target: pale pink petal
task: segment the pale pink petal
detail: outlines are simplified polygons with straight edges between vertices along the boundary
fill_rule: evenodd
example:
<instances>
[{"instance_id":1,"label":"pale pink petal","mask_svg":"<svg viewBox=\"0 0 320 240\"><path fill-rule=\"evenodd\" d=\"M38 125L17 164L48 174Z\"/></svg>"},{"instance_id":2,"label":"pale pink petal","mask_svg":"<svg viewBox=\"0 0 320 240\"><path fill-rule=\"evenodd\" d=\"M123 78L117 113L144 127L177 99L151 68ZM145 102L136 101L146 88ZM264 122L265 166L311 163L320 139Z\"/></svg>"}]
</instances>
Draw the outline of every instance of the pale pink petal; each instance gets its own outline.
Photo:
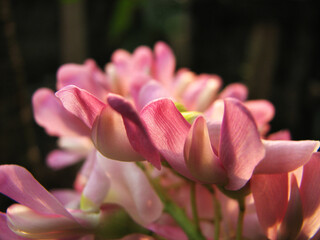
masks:
<instances>
[{"instance_id":1,"label":"pale pink petal","mask_svg":"<svg viewBox=\"0 0 320 240\"><path fill-rule=\"evenodd\" d=\"M141 47L136 48L132 55L132 71L135 71L147 74L149 75L151 70L153 58L151 49L149 47L143 46L139 46Z\"/></svg>"},{"instance_id":2,"label":"pale pink petal","mask_svg":"<svg viewBox=\"0 0 320 240\"><path fill-rule=\"evenodd\" d=\"M151 138L156 147L164 158L167 160L171 167L181 174L191 179L194 179L186 166L183 154L184 144L186 138L188 134L190 128L190 124L185 120L181 114L177 109L172 101L168 99L160 99L152 102L143 109L140 114L145 123Z\"/></svg>"},{"instance_id":3,"label":"pale pink petal","mask_svg":"<svg viewBox=\"0 0 320 240\"><path fill-rule=\"evenodd\" d=\"M269 101L265 100L252 100L250 101L246 101L244 104L249 110L255 120L258 127L262 126L272 120L275 114L275 109L274 107Z\"/></svg>"},{"instance_id":4,"label":"pale pink petal","mask_svg":"<svg viewBox=\"0 0 320 240\"><path fill-rule=\"evenodd\" d=\"M254 169L259 162L261 161L265 154L265 150L261 140L254 121L248 110L242 105L240 101L229 98L224 100L225 102L225 108L221 131L219 157L222 162L224 167L227 172L229 180L229 184L225 187L230 190L237 190L244 186L251 177Z\"/></svg>"},{"instance_id":5,"label":"pale pink petal","mask_svg":"<svg viewBox=\"0 0 320 240\"><path fill-rule=\"evenodd\" d=\"M193 82L196 77L196 74L192 72L188 69L182 68L184 69L179 69L177 73L176 74L173 84L174 97L175 96L179 98L182 98L185 91L188 88L189 84Z\"/></svg>"},{"instance_id":6,"label":"pale pink petal","mask_svg":"<svg viewBox=\"0 0 320 240\"><path fill-rule=\"evenodd\" d=\"M320 147L320 142L316 141L307 140L301 141L271 140L263 140L263 143L266 149L266 154L263 160L259 163L254 172L255 173L262 173L266 174L271 173L280 173L289 172L294 170L308 162L313 152L314 152Z\"/></svg>"},{"instance_id":7,"label":"pale pink petal","mask_svg":"<svg viewBox=\"0 0 320 240\"><path fill-rule=\"evenodd\" d=\"M269 140L291 140L291 134L289 130L281 130L279 131L271 134L266 138Z\"/></svg>"},{"instance_id":8,"label":"pale pink petal","mask_svg":"<svg viewBox=\"0 0 320 240\"><path fill-rule=\"evenodd\" d=\"M151 76L150 76L143 74L134 74L136 75L132 76L132 81L130 87L130 94L138 110L140 110L141 109L139 101L139 95L141 90L148 82L152 80Z\"/></svg>"},{"instance_id":9,"label":"pale pink petal","mask_svg":"<svg viewBox=\"0 0 320 240\"><path fill-rule=\"evenodd\" d=\"M112 159L123 161L140 161L144 158L134 150L129 141L123 121L122 116L115 111L109 106L106 106L101 112L94 123L92 131L92 139L95 146L98 151L105 156Z\"/></svg>"},{"instance_id":10,"label":"pale pink petal","mask_svg":"<svg viewBox=\"0 0 320 240\"><path fill-rule=\"evenodd\" d=\"M154 76L156 80L158 80L164 84L164 85L169 87L173 78L176 63L175 61L175 57L172 51L168 45L163 42L157 42L154 47L155 59L154 72Z\"/></svg>"},{"instance_id":11,"label":"pale pink petal","mask_svg":"<svg viewBox=\"0 0 320 240\"><path fill-rule=\"evenodd\" d=\"M161 167L160 155L158 151L154 145L144 124L137 112L134 108L131 103L120 96L113 94L109 94L108 98L108 102L111 107L122 115L123 120L126 130L128 138L134 150L142 155L143 157L157 168L160 169Z\"/></svg>"},{"instance_id":12,"label":"pale pink petal","mask_svg":"<svg viewBox=\"0 0 320 240\"><path fill-rule=\"evenodd\" d=\"M104 164L104 168L106 172L110 177L111 181L110 192L107 198L107 202L118 204L124 208L137 223L144 225L149 224L159 218L163 210L163 206L161 201L150 184L147 178L141 169L135 163L124 163L122 162L109 160L98 154L98 158L101 158L101 163Z\"/></svg>"},{"instance_id":13,"label":"pale pink petal","mask_svg":"<svg viewBox=\"0 0 320 240\"><path fill-rule=\"evenodd\" d=\"M53 196L59 200L59 201L65 208L70 209L77 209L79 208L80 198L81 197L80 193L70 189L55 189L57 190L52 190L50 191Z\"/></svg>"},{"instance_id":14,"label":"pale pink petal","mask_svg":"<svg viewBox=\"0 0 320 240\"><path fill-rule=\"evenodd\" d=\"M47 214L41 213L22 205L18 204L14 204L7 209L7 217L8 225L12 231L21 236L29 238L44 239L64 238L82 236L87 234L91 231L90 227L86 228L73 219L57 214Z\"/></svg>"},{"instance_id":15,"label":"pale pink petal","mask_svg":"<svg viewBox=\"0 0 320 240\"><path fill-rule=\"evenodd\" d=\"M0 213L0 239L3 240L26 240L28 239L17 235L12 231L10 229L7 224L7 218L5 214L1 212Z\"/></svg>"},{"instance_id":16,"label":"pale pink petal","mask_svg":"<svg viewBox=\"0 0 320 240\"><path fill-rule=\"evenodd\" d=\"M90 128L91 128L95 119L102 109L106 105L94 96L88 92L73 85L70 85L65 87L56 93L56 95L62 102L64 107L70 112L76 116L80 119Z\"/></svg>"},{"instance_id":17,"label":"pale pink petal","mask_svg":"<svg viewBox=\"0 0 320 240\"><path fill-rule=\"evenodd\" d=\"M157 99L167 97L169 98L170 96L169 92L158 82L153 80L151 80L142 87L139 93L137 103L138 109L140 110L146 105L152 101Z\"/></svg>"},{"instance_id":18,"label":"pale pink petal","mask_svg":"<svg viewBox=\"0 0 320 240\"><path fill-rule=\"evenodd\" d=\"M288 174L275 174L265 175L261 174L252 176L250 183L251 183L251 189L254 199L256 210L260 223L266 234L270 239L276 239L277 229L278 224L282 221L287 207L288 197Z\"/></svg>"},{"instance_id":19,"label":"pale pink petal","mask_svg":"<svg viewBox=\"0 0 320 240\"><path fill-rule=\"evenodd\" d=\"M243 84L239 83L234 83L227 85L220 94L219 97L219 98L223 99L228 97L235 98L241 101L245 101L246 100L248 95L248 91L247 87Z\"/></svg>"},{"instance_id":20,"label":"pale pink petal","mask_svg":"<svg viewBox=\"0 0 320 240\"><path fill-rule=\"evenodd\" d=\"M105 166L104 161L112 161L112 160L100 158L97 158L95 162L94 166L87 183L83 191L82 196L83 197L89 200L90 200L90 206L84 206L83 205L82 210L91 211L98 211L104 200L109 190L110 186L110 177L108 174L107 169L105 169Z\"/></svg>"},{"instance_id":21,"label":"pale pink petal","mask_svg":"<svg viewBox=\"0 0 320 240\"><path fill-rule=\"evenodd\" d=\"M287 208L286 213L283 219L279 229L277 239L296 239L300 231L303 221L302 205L299 188L298 185L297 180L294 174L292 174L291 177L291 184L290 197Z\"/></svg>"},{"instance_id":22,"label":"pale pink petal","mask_svg":"<svg viewBox=\"0 0 320 240\"><path fill-rule=\"evenodd\" d=\"M303 208L303 213L304 221L302 229L301 234L309 238L311 238L317 232L320 227L320 173L319 175L320 169L320 151L312 154L310 161L304 166L303 173L302 181L300 187L301 196L302 200Z\"/></svg>"},{"instance_id":23,"label":"pale pink petal","mask_svg":"<svg viewBox=\"0 0 320 240\"><path fill-rule=\"evenodd\" d=\"M196 179L205 183L211 183L221 185L227 184L227 175L219 159L214 153L212 149L207 127L206 123L204 118L200 116L194 121L192 125L185 143L184 149L184 153L186 164L190 172Z\"/></svg>"},{"instance_id":24,"label":"pale pink petal","mask_svg":"<svg viewBox=\"0 0 320 240\"><path fill-rule=\"evenodd\" d=\"M68 64L62 65L59 69L57 73L57 89L59 90L69 85L74 85L89 92L98 98L103 101L107 94L107 89L109 88L107 80L106 74L99 69L94 60L90 59L81 65L79 64Z\"/></svg>"},{"instance_id":25,"label":"pale pink petal","mask_svg":"<svg viewBox=\"0 0 320 240\"><path fill-rule=\"evenodd\" d=\"M208 121L207 124L209 135L209 136L213 151L214 152L216 156L218 156L220 141L221 123L222 122L214 121Z\"/></svg>"},{"instance_id":26,"label":"pale pink petal","mask_svg":"<svg viewBox=\"0 0 320 240\"><path fill-rule=\"evenodd\" d=\"M25 168L15 165L0 165L0 192L5 195L18 202L28 207L44 214L58 214L64 216L73 220L72 216L69 213L53 195L51 194L37 181L33 177Z\"/></svg>"},{"instance_id":27,"label":"pale pink petal","mask_svg":"<svg viewBox=\"0 0 320 240\"><path fill-rule=\"evenodd\" d=\"M74 164L80 161L84 158L83 154L80 154L76 152L73 152L61 150L54 150L50 152L47 157L46 162L49 167L55 170L58 170Z\"/></svg>"},{"instance_id":28,"label":"pale pink petal","mask_svg":"<svg viewBox=\"0 0 320 240\"><path fill-rule=\"evenodd\" d=\"M33 109L34 113L34 117L36 121L40 126L44 127L49 135L60 136L70 136L89 135L89 130L87 126L75 116L66 110L63 106L61 102L54 94L52 90L43 88L37 90L34 94L32 98Z\"/></svg>"}]
</instances>

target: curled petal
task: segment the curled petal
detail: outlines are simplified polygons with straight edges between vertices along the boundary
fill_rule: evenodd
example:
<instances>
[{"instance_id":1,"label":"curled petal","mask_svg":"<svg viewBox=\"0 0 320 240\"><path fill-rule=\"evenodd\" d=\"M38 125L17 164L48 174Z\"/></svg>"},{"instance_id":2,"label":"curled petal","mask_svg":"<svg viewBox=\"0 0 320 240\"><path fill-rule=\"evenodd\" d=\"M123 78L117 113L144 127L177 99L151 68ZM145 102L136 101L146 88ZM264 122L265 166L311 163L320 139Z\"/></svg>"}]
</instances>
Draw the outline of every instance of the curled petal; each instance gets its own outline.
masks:
<instances>
[{"instance_id":1,"label":"curled petal","mask_svg":"<svg viewBox=\"0 0 320 240\"><path fill-rule=\"evenodd\" d=\"M40 126L44 127L48 134L56 136L81 136L89 135L89 130L87 126L79 119L64 108L61 102L54 94L52 90L43 88L36 91L33 96L32 100L34 115L36 121Z\"/></svg>"},{"instance_id":2,"label":"curled petal","mask_svg":"<svg viewBox=\"0 0 320 240\"><path fill-rule=\"evenodd\" d=\"M254 199L255 206L259 221L268 238L272 239L276 239L277 229L278 224L282 221L287 207L288 195L288 174L276 174L268 175L260 174L258 175L254 175L250 181L251 185L251 189Z\"/></svg>"},{"instance_id":3,"label":"curled petal","mask_svg":"<svg viewBox=\"0 0 320 240\"><path fill-rule=\"evenodd\" d=\"M65 87L56 93L56 95L61 101L66 109L73 114L83 121L89 128L92 128L93 123L96 117L100 112L105 105L106 105L94 96L88 92L73 85L70 85Z\"/></svg>"},{"instance_id":4,"label":"curled petal","mask_svg":"<svg viewBox=\"0 0 320 240\"><path fill-rule=\"evenodd\" d=\"M316 233L320 226L320 183L319 185L320 179L320 173L319 175L320 167L320 151L312 154L310 161L304 166L303 171L303 175L301 184L300 189L303 207L303 212L304 222L302 228L301 234L305 236L309 239Z\"/></svg>"},{"instance_id":5,"label":"curled petal","mask_svg":"<svg viewBox=\"0 0 320 240\"><path fill-rule=\"evenodd\" d=\"M110 106L106 106L101 112L94 122L92 132L92 140L95 146L100 153L105 156L112 159L123 161L136 161L143 160L141 155L136 152L132 147L129 141L121 115L114 111Z\"/></svg>"},{"instance_id":6,"label":"curled petal","mask_svg":"<svg viewBox=\"0 0 320 240\"><path fill-rule=\"evenodd\" d=\"M26 240L26 238L17 235L12 231L11 231L7 224L7 218L5 213L0 212L0 239L5 240Z\"/></svg>"},{"instance_id":7,"label":"curled petal","mask_svg":"<svg viewBox=\"0 0 320 240\"><path fill-rule=\"evenodd\" d=\"M108 102L111 107L115 110L122 115L123 122L125 126L128 138L131 145L134 150L142 155L143 157L157 168L159 169L161 168L160 155L158 151L155 147L143 122L137 112L131 104L131 103L126 100L120 96L113 94L109 94L108 98Z\"/></svg>"},{"instance_id":8,"label":"curled petal","mask_svg":"<svg viewBox=\"0 0 320 240\"><path fill-rule=\"evenodd\" d=\"M198 117L192 125L185 143L184 149L184 153L186 164L191 174L197 179L205 183L211 183L221 185L225 185L227 182L227 177L226 172L223 168L221 163L217 157L214 153L212 149L205 120L203 117Z\"/></svg>"},{"instance_id":9,"label":"curled petal","mask_svg":"<svg viewBox=\"0 0 320 240\"><path fill-rule=\"evenodd\" d=\"M242 105L240 101L229 98L224 100L225 102L225 108L221 131L219 155L224 167L228 174L229 180L229 184L225 187L229 190L237 190L244 186L251 177L256 166L263 158L265 154L265 150L256 127L254 120L248 110Z\"/></svg>"},{"instance_id":10,"label":"curled petal","mask_svg":"<svg viewBox=\"0 0 320 240\"><path fill-rule=\"evenodd\" d=\"M57 214L48 214L40 213L20 204L14 204L7 209L7 217L8 225L12 231L21 236L28 238L46 239L61 238L73 237L82 236L90 233L92 226L89 225L85 227L74 220ZM95 218L91 218L92 222L89 224L95 225L98 219L96 215L95 220L96 221L92 221Z\"/></svg>"},{"instance_id":11,"label":"curled petal","mask_svg":"<svg viewBox=\"0 0 320 240\"><path fill-rule=\"evenodd\" d=\"M73 219L69 213L54 196L47 191L39 182L35 180L31 174L24 168L16 165L0 165L0 192L14 200L36 211L40 212L44 214L58 214L64 216L64 217Z\"/></svg>"},{"instance_id":12,"label":"curled petal","mask_svg":"<svg viewBox=\"0 0 320 240\"><path fill-rule=\"evenodd\" d=\"M266 173L264 174L273 173L280 173L289 172L294 170L308 162L312 154L319 148L320 142L316 141L307 140L303 141L297 141L275 140L263 140L263 143L266 149L266 154L264 158L255 169L255 173Z\"/></svg>"},{"instance_id":13,"label":"curled petal","mask_svg":"<svg viewBox=\"0 0 320 240\"><path fill-rule=\"evenodd\" d=\"M185 120L181 114L177 109L172 101L168 99L162 99L149 103L141 112L141 117L145 123L151 138L156 147L169 164L173 168L178 172L183 175L191 179L195 179L194 178L189 171L185 163L183 152L184 147L184 143L187 136L190 128L190 124Z\"/></svg>"}]
</instances>

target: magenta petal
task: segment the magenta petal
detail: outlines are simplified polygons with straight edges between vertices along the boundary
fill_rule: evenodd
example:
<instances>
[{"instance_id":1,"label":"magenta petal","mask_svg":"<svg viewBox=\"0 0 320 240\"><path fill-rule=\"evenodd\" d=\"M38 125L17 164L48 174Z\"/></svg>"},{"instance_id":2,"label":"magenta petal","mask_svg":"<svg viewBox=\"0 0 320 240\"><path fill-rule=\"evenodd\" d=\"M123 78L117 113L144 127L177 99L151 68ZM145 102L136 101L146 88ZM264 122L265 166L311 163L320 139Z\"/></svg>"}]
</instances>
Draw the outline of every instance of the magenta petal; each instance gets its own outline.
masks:
<instances>
[{"instance_id":1,"label":"magenta petal","mask_svg":"<svg viewBox=\"0 0 320 240\"><path fill-rule=\"evenodd\" d=\"M134 150L141 154L142 156L157 168L159 169L161 168L160 155L158 151L153 144L148 132L140 118L137 112L129 102L120 96L112 94L109 94L108 98L108 102L110 106L122 115L123 121L127 132L128 138Z\"/></svg>"},{"instance_id":2,"label":"magenta petal","mask_svg":"<svg viewBox=\"0 0 320 240\"><path fill-rule=\"evenodd\" d=\"M320 142L316 141L307 140L303 141L297 141L275 140L276 141L268 140L264 140L263 142L266 149L266 154L263 160L259 163L254 172L255 173L262 173L266 174L271 173L280 173L289 172L294 170L308 162L313 152L315 152L319 147Z\"/></svg>"},{"instance_id":3,"label":"magenta petal","mask_svg":"<svg viewBox=\"0 0 320 240\"><path fill-rule=\"evenodd\" d=\"M248 110L237 100L229 98L229 99L224 100L225 104L225 108L223 120L221 128L221 133L219 155L224 167L228 174L229 180L229 184L225 187L230 190L237 190L244 186L251 177L254 169L259 162L261 161L265 154L265 150L261 140L254 121Z\"/></svg>"},{"instance_id":4,"label":"magenta petal","mask_svg":"<svg viewBox=\"0 0 320 240\"><path fill-rule=\"evenodd\" d=\"M70 136L89 135L89 130L87 126L75 116L66 110L63 106L61 102L54 94L52 90L44 88L41 88L34 93L32 100L34 115L36 122L41 126L45 128L48 134L56 136Z\"/></svg>"},{"instance_id":5,"label":"magenta petal","mask_svg":"<svg viewBox=\"0 0 320 240\"><path fill-rule=\"evenodd\" d=\"M73 85L70 85L65 87L56 93L56 95L62 102L64 107L70 112L76 116L80 119L90 128L91 128L96 117L100 112L105 105L107 105L99 100L94 96L88 92Z\"/></svg>"},{"instance_id":6,"label":"magenta petal","mask_svg":"<svg viewBox=\"0 0 320 240\"><path fill-rule=\"evenodd\" d=\"M0 212L0 239L3 240L26 240L28 239L17 235L12 231L10 229L7 224L7 218L5 213Z\"/></svg>"},{"instance_id":7,"label":"magenta petal","mask_svg":"<svg viewBox=\"0 0 320 240\"><path fill-rule=\"evenodd\" d=\"M212 149L207 127L206 123L204 118L200 116L194 121L192 125L185 143L184 149L184 153L186 164L191 174L197 179L205 183L211 183L221 185L225 185L227 182L227 177L226 172L223 168L221 163L218 158L214 153Z\"/></svg>"},{"instance_id":8,"label":"magenta petal","mask_svg":"<svg viewBox=\"0 0 320 240\"><path fill-rule=\"evenodd\" d=\"M152 102L144 108L141 112L141 117L144 121L146 125L149 132L150 136L154 143L156 147L164 158L167 160L171 167L181 174L191 179L194 179L188 169L185 163L183 152L185 140L187 137L190 128L190 124L185 120L181 114L177 109L172 101L168 99L161 99L156 101Z\"/></svg>"},{"instance_id":9,"label":"magenta petal","mask_svg":"<svg viewBox=\"0 0 320 240\"><path fill-rule=\"evenodd\" d=\"M250 181L251 185L251 189L254 199L257 214L261 225L267 235L269 239L276 239L277 230L277 226L282 220L284 216L287 207L288 195L288 174L274 174L266 175L260 174L262 175L254 175Z\"/></svg>"},{"instance_id":10,"label":"magenta petal","mask_svg":"<svg viewBox=\"0 0 320 240\"><path fill-rule=\"evenodd\" d=\"M312 154L310 161L304 166L303 171L303 175L301 184L300 189L303 207L303 211L304 223L302 229L302 234L308 237L308 239L312 237L317 231L320 227L320 173L319 175L320 169L320 151Z\"/></svg>"},{"instance_id":11,"label":"magenta petal","mask_svg":"<svg viewBox=\"0 0 320 240\"><path fill-rule=\"evenodd\" d=\"M0 192L18 202L36 211L40 212L44 214L57 214L73 219L67 210L61 205L59 201L52 196L39 182L35 180L31 174L24 168L16 165L0 165Z\"/></svg>"},{"instance_id":12,"label":"magenta petal","mask_svg":"<svg viewBox=\"0 0 320 240\"><path fill-rule=\"evenodd\" d=\"M170 86L171 81L172 81L175 69L176 62L175 61L175 57L171 49L163 42L157 42L154 48L155 56L155 62L154 71L155 79L158 80L166 85L166 86Z\"/></svg>"}]
</instances>

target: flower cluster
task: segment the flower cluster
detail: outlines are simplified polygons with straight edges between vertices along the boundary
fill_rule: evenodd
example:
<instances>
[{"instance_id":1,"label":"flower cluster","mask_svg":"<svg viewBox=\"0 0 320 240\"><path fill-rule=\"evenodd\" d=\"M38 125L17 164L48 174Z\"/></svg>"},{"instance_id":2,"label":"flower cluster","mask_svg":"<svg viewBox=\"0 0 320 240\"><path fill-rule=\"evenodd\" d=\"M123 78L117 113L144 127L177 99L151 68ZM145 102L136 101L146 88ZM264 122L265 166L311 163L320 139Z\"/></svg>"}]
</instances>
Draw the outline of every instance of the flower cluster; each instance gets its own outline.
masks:
<instances>
[{"instance_id":1,"label":"flower cluster","mask_svg":"<svg viewBox=\"0 0 320 240\"><path fill-rule=\"evenodd\" d=\"M35 180L26 169L16 165L0 165L0 192L18 202L8 208L6 213L0 213L0 239L79 239L83 240L104 239L141 240L161 239L178 240L193 239L317 239L320 235L320 165L319 140L292 141L287 130L270 134L269 122L273 119L275 112L273 105L268 100L247 100L248 90L242 83L231 84L222 89L223 82L219 76L211 74L197 74L187 69L176 70L175 58L170 48L164 42L157 42L153 50L145 46L137 47L132 54L124 50L116 50L102 71L93 60L88 60L83 64L64 64L57 72L57 92L44 88L37 90L32 99L35 120L50 135L58 137L59 148L51 152L47 158L47 164L53 169L59 169L84 160L74 182L74 189L66 189L49 192Z\"/></svg>"}]
</instances>

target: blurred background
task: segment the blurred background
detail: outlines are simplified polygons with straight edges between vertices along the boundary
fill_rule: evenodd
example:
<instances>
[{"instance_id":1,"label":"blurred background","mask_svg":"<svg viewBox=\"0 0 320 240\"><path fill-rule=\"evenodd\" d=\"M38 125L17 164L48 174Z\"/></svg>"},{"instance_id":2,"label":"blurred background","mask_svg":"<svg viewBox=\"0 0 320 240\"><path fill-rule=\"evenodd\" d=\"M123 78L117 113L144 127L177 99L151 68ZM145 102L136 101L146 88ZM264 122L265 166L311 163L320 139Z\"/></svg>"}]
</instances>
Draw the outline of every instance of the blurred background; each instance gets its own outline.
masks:
<instances>
[{"instance_id":1,"label":"blurred background","mask_svg":"<svg viewBox=\"0 0 320 240\"><path fill-rule=\"evenodd\" d=\"M293 140L310 139L320 139L320 9L316 1L300 0L158 0L86 0L54 0L50 1L36 0L0 0L0 68L1 90L0 98L1 130L0 148L1 152L0 164L14 163L21 165L31 171L39 182L49 189L61 187L71 187L78 166L54 172L46 167L44 163L46 155L56 147L56 139L46 135L43 129L37 126L32 118L31 97L34 91L41 87L55 88L55 74L60 65L69 62L83 63L86 58L94 58L101 68L108 62L113 51L120 47L131 51L138 46L145 45L152 47L157 40L166 41L172 48L176 55L178 67L187 67L197 73L214 73L221 76L225 85L234 82L241 82L249 86L249 98L254 99L264 98L269 100L276 106L276 115L272 123L272 132L282 129L290 129ZM5 197L0 195L0 211L4 211L11 202Z\"/></svg>"}]
</instances>

